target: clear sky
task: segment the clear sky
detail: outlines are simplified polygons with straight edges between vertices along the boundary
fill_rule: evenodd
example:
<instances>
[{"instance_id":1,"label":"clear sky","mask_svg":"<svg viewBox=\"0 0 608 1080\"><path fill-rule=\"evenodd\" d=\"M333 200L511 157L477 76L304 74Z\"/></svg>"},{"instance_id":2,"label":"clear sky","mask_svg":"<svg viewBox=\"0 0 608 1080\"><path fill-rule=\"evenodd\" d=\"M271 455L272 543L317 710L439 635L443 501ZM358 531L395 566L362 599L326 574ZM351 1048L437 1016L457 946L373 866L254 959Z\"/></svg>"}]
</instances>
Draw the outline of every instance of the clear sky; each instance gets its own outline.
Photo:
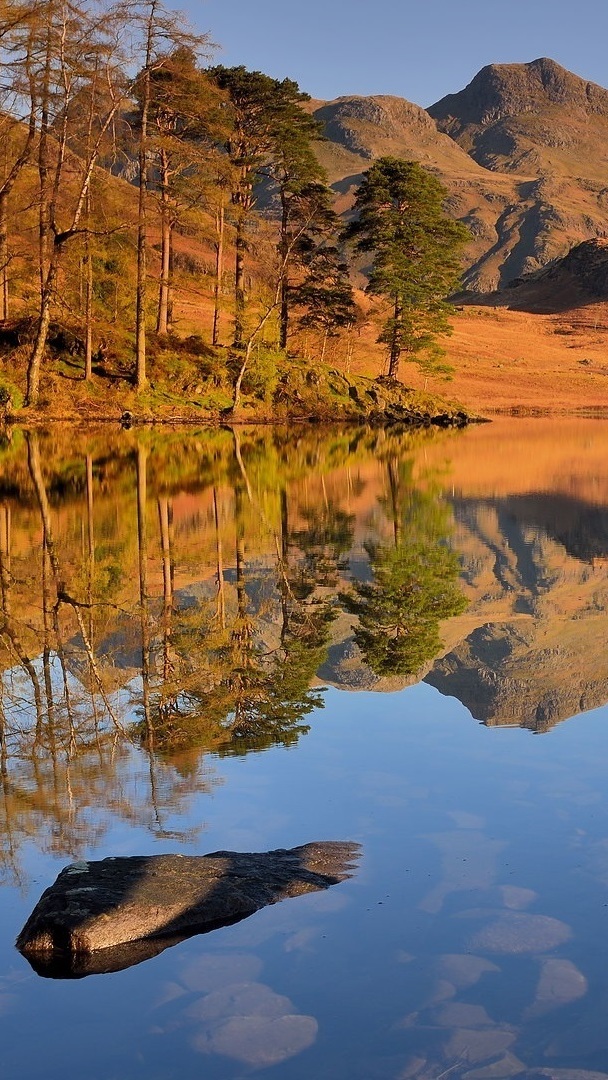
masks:
<instances>
[{"instance_id":1,"label":"clear sky","mask_svg":"<svg viewBox=\"0 0 608 1080\"><path fill-rule=\"evenodd\" d=\"M197 30L208 32L220 47L215 60L228 66L241 64L279 78L289 76L314 97L329 99L343 94L393 93L425 106L465 86L482 66L495 62L526 62L545 55L585 78L608 87L608 0L393 0L168 0L168 5L186 11Z\"/></svg>"}]
</instances>

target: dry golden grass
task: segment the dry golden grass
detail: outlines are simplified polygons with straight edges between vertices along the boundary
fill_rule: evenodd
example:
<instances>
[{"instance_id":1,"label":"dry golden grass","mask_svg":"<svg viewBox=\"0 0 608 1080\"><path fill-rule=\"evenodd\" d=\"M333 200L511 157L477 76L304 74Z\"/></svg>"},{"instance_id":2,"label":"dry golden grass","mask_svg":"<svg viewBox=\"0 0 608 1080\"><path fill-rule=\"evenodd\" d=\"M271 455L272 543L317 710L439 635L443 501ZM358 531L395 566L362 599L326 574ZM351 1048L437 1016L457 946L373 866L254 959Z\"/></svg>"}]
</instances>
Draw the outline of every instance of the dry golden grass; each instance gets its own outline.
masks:
<instances>
[{"instance_id":1,"label":"dry golden grass","mask_svg":"<svg viewBox=\"0 0 608 1080\"><path fill-rule=\"evenodd\" d=\"M454 370L450 382L438 377L426 378L415 364L402 363L400 375L403 382L416 388L425 388L461 402L470 410L490 416L498 412L566 412L608 410L608 304L597 302L568 309L556 314L538 314L501 307L468 306L457 312L453 319L453 335L442 342L446 350L446 359ZM352 366L353 373L376 375L382 370L383 352L375 343L376 328L369 322L357 340Z\"/></svg>"}]
</instances>

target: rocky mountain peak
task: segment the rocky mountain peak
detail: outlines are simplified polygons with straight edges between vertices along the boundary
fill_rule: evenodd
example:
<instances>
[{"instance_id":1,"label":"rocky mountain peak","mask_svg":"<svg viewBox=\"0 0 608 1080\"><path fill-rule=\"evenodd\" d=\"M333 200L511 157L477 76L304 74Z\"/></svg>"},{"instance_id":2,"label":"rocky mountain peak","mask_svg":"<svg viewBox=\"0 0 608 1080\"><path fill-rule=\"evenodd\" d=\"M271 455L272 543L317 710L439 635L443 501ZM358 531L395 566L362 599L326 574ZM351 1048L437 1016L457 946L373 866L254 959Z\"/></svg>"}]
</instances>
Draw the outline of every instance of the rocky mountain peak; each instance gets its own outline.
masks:
<instances>
[{"instance_id":1,"label":"rocky mountain peak","mask_svg":"<svg viewBox=\"0 0 608 1080\"><path fill-rule=\"evenodd\" d=\"M482 292L500 288L564 255L578 243L605 235L608 209L608 91L564 69L552 59L542 57L528 63L491 64L483 68L465 89L446 97L427 111L408 101L390 95L345 96L329 102L310 101L310 112L323 123L325 138L318 146L318 155L336 192L336 209L347 214L362 176L377 158L388 155L417 161L434 172L450 193L445 208L468 226L472 239L466 251L463 281L467 288Z\"/></svg>"},{"instance_id":2,"label":"rocky mountain peak","mask_svg":"<svg viewBox=\"0 0 608 1080\"><path fill-rule=\"evenodd\" d=\"M439 124L442 130L449 130L452 135L470 125L484 127L504 118L531 112L542 112L553 106L566 106L568 110L588 115L599 113L608 116L608 91L571 73L551 59L542 57L526 64L494 64L484 67L462 91L446 96L429 108L428 112Z\"/></svg>"},{"instance_id":3,"label":"rocky mountain peak","mask_svg":"<svg viewBox=\"0 0 608 1080\"><path fill-rule=\"evenodd\" d=\"M414 154L420 143L436 143L438 135L436 126L426 111L419 106L404 99L388 95L375 95L370 97L356 96L344 96L314 109L314 117L323 123L325 137L353 153L367 159L377 156L376 147L391 141L410 143Z\"/></svg>"}]
</instances>

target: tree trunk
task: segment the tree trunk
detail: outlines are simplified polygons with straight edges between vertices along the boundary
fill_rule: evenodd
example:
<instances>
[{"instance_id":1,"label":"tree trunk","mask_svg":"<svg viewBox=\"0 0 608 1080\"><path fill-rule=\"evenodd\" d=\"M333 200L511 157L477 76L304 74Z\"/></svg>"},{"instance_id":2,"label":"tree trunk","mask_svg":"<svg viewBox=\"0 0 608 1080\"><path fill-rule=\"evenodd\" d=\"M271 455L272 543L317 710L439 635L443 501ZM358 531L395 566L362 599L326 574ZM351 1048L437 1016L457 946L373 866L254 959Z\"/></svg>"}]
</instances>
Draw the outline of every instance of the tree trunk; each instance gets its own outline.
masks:
<instances>
[{"instance_id":1,"label":"tree trunk","mask_svg":"<svg viewBox=\"0 0 608 1080\"><path fill-rule=\"evenodd\" d=\"M40 380L40 373L46 347L51 315L51 305L57 271L57 252L53 251L42 295L41 307L36 336L28 364L27 375L27 385L25 401L26 406L36 406L39 400Z\"/></svg>"},{"instance_id":2,"label":"tree trunk","mask_svg":"<svg viewBox=\"0 0 608 1080\"><path fill-rule=\"evenodd\" d=\"M212 338L212 345L216 347L219 343L220 301L222 284L223 270L223 259L225 216L225 210L223 204L219 208L216 217L216 231L217 235L216 248L215 278L214 293L214 308Z\"/></svg>"},{"instance_id":3,"label":"tree trunk","mask_svg":"<svg viewBox=\"0 0 608 1080\"><path fill-rule=\"evenodd\" d=\"M217 584L217 615L221 629L225 629L226 625L225 579L224 574L222 546L217 495L217 490L214 485L213 491L216 546Z\"/></svg>"},{"instance_id":4,"label":"tree trunk","mask_svg":"<svg viewBox=\"0 0 608 1080\"><path fill-rule=\"evenodd\" d=\"M350 374L352 360L354 349L352 333L352 328L350 328L347 333L346 346L346 355L345 370L347 374Z\"/></svg>"},{"instance_id":5,"label":"tree trunk","mask_svg":"<svg viewBox=\"0 0 608 1080\"><path fill-rule=\"evenodd\" d=\"M242 623L246 622L247 610L247 601L245 567L246 563L245 532L243 513L242 489L240 484L236 484L234 488L235 510L236 546L235 550L236 560L236 583L238 620Z\"/></svg>"},{"instance_id":6,"label":"tree trunk","mask_svg":"<svg viewBox=\"0 0 608 1080\"><path fill-rule=\"evenodd\" d=\"M95 565L94 501L93 486L93 460L91 454L86 454L86 503L87 541L87 601L89 617L88 622L88 635L92 651L94 652L95 646L93 597L94 593ZM97 730L98 720L94 694L91 694L91 704ZM89 663L90 674L93 678L93 672Z\"/></svg>"},{"instance_id":7,"label":"tree trunk","mask_svg":"<svg viewBox=\"0 0 608 1080\"><path fill-rule=\"evenodd\" d=\"M246 245L245 230L245 223L243 214L239 213L236 225L235 256L235 309L234 332L234 346L238 348L242 347L244 334L245 292L244 282Z\"/></svg>"},{"instance_id":8,"label":"tree trunk","mask_svg":"<svg viewBox=\"0 0 608 1080\"><path fill-rule=\"evenodd\" d=\"M147 262L147 224L146 220L147 194L145 137L143 133L146 124L142 118L142 130L139 161L139 185L137 249L136 307L136 366L135 381L137 389L144 389L146 382L146 305L147 293L146 284ZM149 76L145 75L144 80L149 85ZM147 93L149 100L149 87Z\"/></svg>"},{"instance_id":9,"label":"tree trunk","mask_svg":"<svg viewBox=\"0 0 608 1080\"><path fill-rule=\"evenodd\" d=\"M282 195L282 205L281 228L279 246L282 266L281 271L279 347L284 350L287 346L289 321L288 286L289 269L288 252L289 247L287 234L288 226L288 203L283 192Z\"/></svg>"},{"instance_id":10,"label":"tree trunk","mask_svg":"<svg viewBox=\"0 0 608 1080\"><path fill-rule=\"evenodd\" d=\"M6 320L9 315L8 272L9 255L8 248L8 192L2 191L0 194L0 321Z\"/></svg>"},{"instance_id":11,"label":"tree trunk","mask_svg":"<svg viewBox=\"0 0 608 1080\"><path fill-rule=\"evenodd\" d=\"M150 634L147 560L148 556L146 507L147 485L147 455L143 445L138 445L136 462L137 476L137 519L140 608L142 697L143 710L149 750L153 748L153 731L150 707Z\"/></svg>"},{"instance_id":12,"label":"tree trunk","mask_svg":"<svg viewBox=\"0 0 608 1080\"><path fill-rule=\"evenodd\" d=\"M161 195L161 258L159 296L156 327L157 334L168 334L168 320L170 277L171 231L169 199L168 155L164 148L160 153Z\"/></svg>"},{"instance_id":13,"label":"tree trunk","mask_svg":"<svg viewBox=\"0 0 608 1080\"><path fill-rule=\"evenodd\" d=\"M37 132L37 104L34 92L30 97L29 115L27 133L24 143L11 163L8 159L10 136L6 138L7 150L7 157L4 162L3 179L0 189L0 319L5 320L9 318L9 266L10 258L8 244L8 213L9 197L18 178L25 166L29 163ZM19 130L23 126L19 123ZM28 58L26 66L30 63Z\"/></svg>"},{"instance_id":14,"label":"tree trunk","mask_svg":"<svg viewBox=\"0 0 608 1080\"><path fill-rule=\"evenodd\" d=\"M139 175L136 299L136 389L141 390L146 386L146 348L147 254L147 212L148 162L147 133L151 94L150 65L152 54L153 33L156 11L156 2L151 1L147 29L145 64L142 79L141 123L138 155Z\"/></svg>"},{"instance_id":15,"label":"tree trunk","mask_svg":"<svg viewBox=\"0 0 608 1080\"><path fill-rule=\"evenodd\" d=\"M52 237L49 186L49 176L51 164L49 142L49 113L51 54L51 26L49 21L46 39L45 64L41 92L41 117L38 150L39 198L39 268L41 304L44 300L45 284L48 274L48 264L49 250Z\"/></svg>"},{"instance_id":16,"label":"tree trunk","mask_svg":"<svg viewBox=\"0 0 608 1080\"><path fill-rule=\"evenodd\" d=\"M163 683L167 683L171 673L171 644L173 613L173 565L171 549L171 529L172 509L166 497L158 498L158 504L162 559L163 589Z\"/></svg>"},{"instance_id":17,"label":"tree trunk","mask_svg":"<svg viewBox=\"0 0 608 1080\"><path fill-rule=\"evenodd\" d=\"M27 674L32 684L36 717L36 731L41 732L43 716L43 705L41 688L39 678L35 666L25 650L13 621L12 602L11 536L11 513L9 507L4 507L0 519L0 578L3 622L2 630L10 642L22 667Z\"/></svg>"},{"instance_id":18,"label":"tree trunk","mask_svg":"<svg viewBox=\"0 0 608 1080\"><path fill-rule=\"evenodd\" d=\"M289 550L289 524L287 490L283 486L280 491L281 523L281 532L280 555L281 564L280 569L280 577L281 585L280 589L281 601L281 629L280 636L281 644L284 645L289 627L289 590L287 578Z\"/></svg>"},{"instance_id":19,"label":"tree trunk","mask_svg":"<svg viewBox=\"0 0 608 1080\"><path fill-rule=\"evenodd\" d=\"M400 356L402 351L399 342L399 324L402 316L403 310L402 304L399 297L395 297L393 321L394 322L391 337L389 356L388 374L389 378L398 379Z\"/></svg>"},{"instance_id":20,"label":"tree trunk","mask_svg":"<svg viewBox=\"0 0 608 1080\"><path fill-rule=\"evenodd\" d=\"M86 204L85 260L85 359L84 376L85 380L92 380L92 328L93 314L92 310L93 292L93 270L89 230L90 220L90 193L87 191Z\"/></svg>"},{"instance_id":21,"label":"tree trunk","mask_svg":"<svg viewBox=\"0 0 608 1080\"><path fill-rule=\"evenodd\" d=\"M394 543L395 550L398 550L401 545L402 539L402 527L400 503L399 491L400 487L399 478L399 465L397 460L390 458L387 463L387 470L391 500L391 507L393 523Z\"/></svg>"},{"instance_id":22,"label":"tree trunk","mask_svg":"<svg viewBox=\"0 0 608 1080\"><path fill-rule=\"evenodd\" d=\"M169 247L168 270L167 307L167 330L170 334L173 328L174 314L174 226L175 222L171 218L169 228L168 249Z\"/></svg>"}]
</instances>

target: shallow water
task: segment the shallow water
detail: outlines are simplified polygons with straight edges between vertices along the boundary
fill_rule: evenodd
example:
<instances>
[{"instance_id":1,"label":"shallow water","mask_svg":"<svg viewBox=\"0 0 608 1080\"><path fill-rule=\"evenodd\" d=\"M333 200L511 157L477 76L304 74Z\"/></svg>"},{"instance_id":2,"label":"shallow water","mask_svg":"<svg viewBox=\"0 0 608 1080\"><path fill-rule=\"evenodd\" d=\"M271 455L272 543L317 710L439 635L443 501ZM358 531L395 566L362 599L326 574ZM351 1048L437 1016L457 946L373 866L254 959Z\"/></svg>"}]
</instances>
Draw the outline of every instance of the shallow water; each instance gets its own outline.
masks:
<instances>
[{"instance_id":1,"label":"shallow water","mask_svg":"<svg viewBox=\"0 0 608 1080\"><path fill-rule=\"evenodd\" d=\"M600 422L501 421L465 432L413 437L364 432L93 433L77 437L15 435L0 457L0 568L2 669L0 1007L4 1021L0 1065L9 1077L163 1078L268 1076L354 1078L553 1076L565 1080L608 1074L607 998L608 834L605 764L608 747L606 620L608 590L608 429ZM14 948L14 939L42 891L71 859L164 852L263 851L315 840L357 841L362 855L350 881L266 908L238 924L186 940L127 970L75 980L40 978Z\"/></svg>"}]
</instances>

